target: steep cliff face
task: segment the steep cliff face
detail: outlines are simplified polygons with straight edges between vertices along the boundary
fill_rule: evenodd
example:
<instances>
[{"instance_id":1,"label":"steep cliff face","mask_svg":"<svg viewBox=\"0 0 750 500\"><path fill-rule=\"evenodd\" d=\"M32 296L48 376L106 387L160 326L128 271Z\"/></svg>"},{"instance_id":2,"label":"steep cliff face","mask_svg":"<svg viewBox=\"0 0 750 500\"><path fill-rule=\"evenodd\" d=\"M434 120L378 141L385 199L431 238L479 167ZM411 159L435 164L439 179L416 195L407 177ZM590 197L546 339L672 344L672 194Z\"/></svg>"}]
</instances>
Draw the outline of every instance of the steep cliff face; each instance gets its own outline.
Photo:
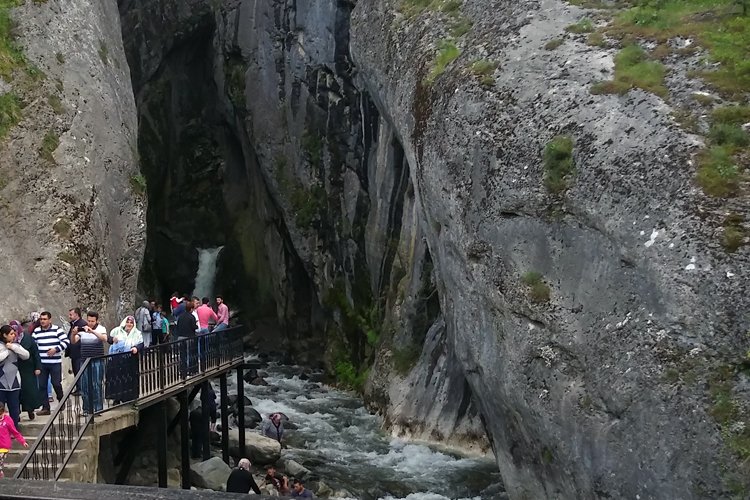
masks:
<instances>
[{"instance_id":1,"label":"steep cliff face","mask_svg":"<svg viewBox=\"0 0 750 500\"><path fill-rule=\"evenodd\" d=\"M188 261L196 239L233 248L238 297L251 293L274 306L286 334L279 340L299 361L324 361L343 383L364 388L368 401L395 433L494 451L509 493L515 498L717 498L742 492L748 398L744 359L748 346L747 245L728 255L717 237L728 212L748 213L746 195L729 200L708 198L694 184L693 154L702 139L684 133L671 117L669 105L656 95L635 89L623 95L591 95L590 85L612 71L612 52L572 40L555 52L544 47L582 17L582 10L557 2L505 4L476 0L433 10L423 2L244 1L120 3L139 106L141 150L154 209L149 215L151 250L158 264L150 279L164 286L171 262ZM564 180L555 179L542 158L544 149L563 156L568 143L575 167ZM702 86L684 77L686 68L674 68L675 103ZM196 214L201 224L181 224L186 214ZM193 263L175 273L188 276Z\"/></svg>"},{"instance_id":2,"label":"steep cliff face","mask_svg":"<svg viewBox=\"0 0 750 500\"><path fill-rule=\"evenodd\" d=\"M432 85L426 85L436 48L450 22L438 11L413 18L404 17L393 2L359 2L352 21L352 53L362 81L399 134L409 164L446 324L446 341L459 361L485 422L508 491L516 498L719 498L741 481L737 467L744 453L737 448L747 411L746 376L740 370L748 343L747 251L726 255L716 236L728 209L747 213L747 197L727 202L708 198L694 186L691 152L697 138L686 136L670 119L668 106L654 95L633 89L626 97L590 95L589 87L609 65L607 54L578 44L556 54L544 50L544 43L580 18L580 10L556 2L489 6L487 2L468 1L461 10L474 21L473 29L457 42L464 52ZM546 143L563 132L574 139L575 178L563 196L550 194L544 189L541 153ZM477 59L497 62L491 86L481 84L468 68ZM732 399L734 431L717 425L720 398Z\"/></svg>"},{"instance_id":3,"label":"steep cliff face","mask_svg":"<svg viewBox=\"0 0 750 500\"><path fill-rule=\"evenodd\" d=\"M113 324L132 305L145 237L144 223L145 197L141 196L136 157L136 116L127 64L124 57L116 2L69 1L35 2L5 1L0 4L2 23L2 144L0 151L0 187L3 201L0 214L4 235L0 249L0 268L8 289L0 299L0 318L19 318L40 307L60 314L77 304L101 311L106 324Z\"/></svg>"}]
</instances>

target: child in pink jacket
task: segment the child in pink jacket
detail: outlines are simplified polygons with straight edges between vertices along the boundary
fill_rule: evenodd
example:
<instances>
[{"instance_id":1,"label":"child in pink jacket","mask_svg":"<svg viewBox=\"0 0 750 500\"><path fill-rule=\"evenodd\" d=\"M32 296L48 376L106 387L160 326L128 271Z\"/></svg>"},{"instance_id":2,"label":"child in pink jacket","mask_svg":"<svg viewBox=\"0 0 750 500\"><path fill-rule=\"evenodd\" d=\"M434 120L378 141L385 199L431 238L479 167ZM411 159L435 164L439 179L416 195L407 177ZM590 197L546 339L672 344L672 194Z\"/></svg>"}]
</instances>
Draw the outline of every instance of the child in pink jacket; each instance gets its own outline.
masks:
<instances>
[{"instance_id":1,"label":"child in pink jacket","mask_svg":"<svg viewBox=\"0 0 750 500\"><path fill-rule=\"evenodd\" d=\"M12 445L12 438L14 438L21 443L23 447L27 448L28 445L24 438L16 428L12 419L6 411L5 404L0 402L0 479L4 478L4 462L7 454L10 450Z\"/></svg>"}]
</instances>

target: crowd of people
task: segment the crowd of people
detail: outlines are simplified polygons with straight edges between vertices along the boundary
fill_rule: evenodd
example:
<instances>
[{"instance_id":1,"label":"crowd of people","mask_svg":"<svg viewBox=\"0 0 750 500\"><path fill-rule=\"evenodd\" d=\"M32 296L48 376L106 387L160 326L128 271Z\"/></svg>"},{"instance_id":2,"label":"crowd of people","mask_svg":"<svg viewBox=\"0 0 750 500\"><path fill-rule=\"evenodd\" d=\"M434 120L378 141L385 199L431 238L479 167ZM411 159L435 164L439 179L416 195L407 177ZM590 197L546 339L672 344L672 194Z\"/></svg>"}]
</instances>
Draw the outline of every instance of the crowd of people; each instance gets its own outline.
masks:
<instances>
[{"instance_id":1,"label":"crowd of people","mask_svg":"<svg viewBox=\"0 0 750 500\"><path fill-rule=\"evenodd\" d=\"M82 396L84 415L103 410L103 399L110 399L114 405L138 398L138 383L117 375L135 369L137 381L138 356L112 356L105 365L102 357L107 345L109 354L124 353L135 355L148 346L199 336L229 328L229 311L221 296L216 297L216 311L211 307L210 299L185 296L174 293L170 300L171 320L157 301L144 301L133 315L127 315L118 326L108 332L96 311L88 310L84 316L77 306L68 311L68 331L53 322L51 311L33 312L21 320L12 320L0 327L0 477L3 477L3 464L13 438L25 446L25 441L18 429L23 411L31 421L38 415L50 415L53 393L59 403L63 397L63 357L70 359L70 371L75 379L84 362L91 357L85 380L81 379L72 393ZM107 382L102 392L105 378Z\"/></svg>"}]
</instances>

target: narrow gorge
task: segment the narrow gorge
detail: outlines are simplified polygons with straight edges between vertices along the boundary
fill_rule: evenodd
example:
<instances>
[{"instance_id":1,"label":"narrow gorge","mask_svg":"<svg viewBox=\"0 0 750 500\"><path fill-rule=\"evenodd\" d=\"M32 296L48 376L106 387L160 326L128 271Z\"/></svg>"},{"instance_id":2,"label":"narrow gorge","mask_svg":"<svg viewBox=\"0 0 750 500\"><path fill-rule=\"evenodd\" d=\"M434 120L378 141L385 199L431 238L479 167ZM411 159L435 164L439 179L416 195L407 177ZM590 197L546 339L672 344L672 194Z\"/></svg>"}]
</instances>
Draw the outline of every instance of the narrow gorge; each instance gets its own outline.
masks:
<instances>
[{"instance_id":1,"label":"narrow gorge","mask_svg":"<svg viewBox=\"0 0 750 500\"><path fill-rule=\"evenodd\" d=\"M78 300L105 311L110 324L140 297L193 291L200 249L220 248L215 287L249 324L277 325L277 347L291 362L326 370L340 385L360 392L389 434L494 456L511 499L635 498L646 499L746 498L750 493L750 298L748 102L747 70L739 67L732 92L711 79L730 63L713 55L719 38L703 43L680 32L663 40L624 14L649 14L651 3L465 0L188 0L0 1L15 23L12 30L0 22L0 35L15 36L25 58L7 69L0 60L1 91L19 101L17 115L0 114L0 130L7 129L0 155L0 216L8 243L0 248L4 272L20 296L0 298L0 311L11 316L45 304L62 309ZM639 72L654 71L657 48L662 47L662 80L650 86L621 76L629 49ZM706 158L729 143L736 145L714 176ZM719 2L741 20L740 5ZM727 117L723 135L716 133L719 117Z\"/></svg>"}]
</instances>

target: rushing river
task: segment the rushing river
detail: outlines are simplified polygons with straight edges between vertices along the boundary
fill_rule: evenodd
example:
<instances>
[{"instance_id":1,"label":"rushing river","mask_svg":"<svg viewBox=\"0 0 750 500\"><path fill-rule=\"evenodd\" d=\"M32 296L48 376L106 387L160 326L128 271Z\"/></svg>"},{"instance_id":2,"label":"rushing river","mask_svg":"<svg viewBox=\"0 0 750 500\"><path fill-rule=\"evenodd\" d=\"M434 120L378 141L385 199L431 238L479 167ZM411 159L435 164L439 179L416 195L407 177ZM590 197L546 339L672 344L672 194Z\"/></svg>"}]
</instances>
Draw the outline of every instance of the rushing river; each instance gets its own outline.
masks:
<instances>
[{"instance_id":1,"label":"rushing river","mask_svg":"<svg viewBox=\"0 0 750 500\"><path fill-rule=\"evenodd\" d=\"M492 498L501 480L493 458L464 458L433 449L422 444L415 444L392 438L380 431L378 418L368 413L360 400L353 394L301 380L295 374L299 373L299 368L271 364L266 369L268 386L245 385L245 393L252 401L254 408L264 416L276 411L285 413L299 428L288 432L285 441L289 448L283 451L283 458L290 458L307 467L334 490L345 489L358 499L366 500L385 499L431 500Z\"/></svg>"}]
</instances>

